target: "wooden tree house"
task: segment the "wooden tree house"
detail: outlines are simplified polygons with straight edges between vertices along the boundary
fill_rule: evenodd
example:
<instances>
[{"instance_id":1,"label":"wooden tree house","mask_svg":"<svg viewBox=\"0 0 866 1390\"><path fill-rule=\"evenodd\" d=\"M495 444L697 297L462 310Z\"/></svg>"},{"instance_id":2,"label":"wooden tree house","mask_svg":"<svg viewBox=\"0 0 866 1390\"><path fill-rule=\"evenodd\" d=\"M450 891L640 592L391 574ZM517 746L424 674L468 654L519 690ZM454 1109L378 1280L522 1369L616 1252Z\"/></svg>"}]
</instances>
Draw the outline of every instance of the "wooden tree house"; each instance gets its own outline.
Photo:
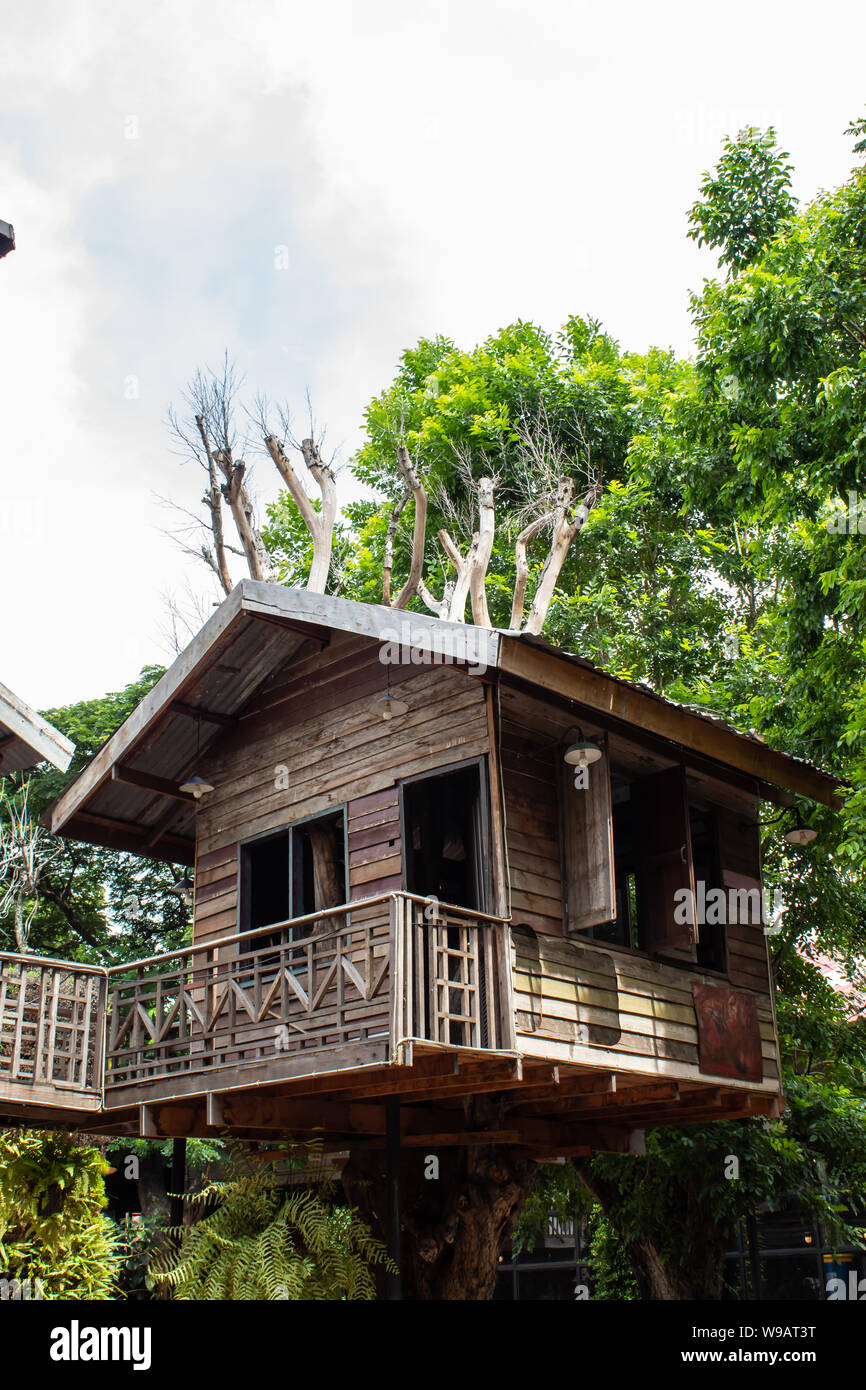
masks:
<instances>
[{"instance_id":1,"label":"wooden tree house","mask_svg":"<svg viewBox=\"0 0 866 1390\"><path fill-rule=\"evenodd\" d=\"M796 796L833 805L838 784L818 769L532 638L244 580L47 815L53 833L195 867L192 944L177 952L106 970L32 961L29 1003L14 988L4 994L0 1117L69 1124L95 1109L103 1131L145 1135L321 1136L327 1148L382 1145L396 1097L402 1146L507 1143L537 1158L639 1149L646 1126L778 1113L782 1100L766 933L761 919L758 811L763 799L788 807ZM80 1023L58 1057L57 980L82 979ZM467 1131L463 1099L486 1091L501 1096L495 1128ZM726 903L726 921L689 922L683 894L699 905L712 891ZM563 757L573 743L591 744L591 765L577 768ZM22 961L7 956L3 969L20 981Z\"/></svg>"}]
</instances>

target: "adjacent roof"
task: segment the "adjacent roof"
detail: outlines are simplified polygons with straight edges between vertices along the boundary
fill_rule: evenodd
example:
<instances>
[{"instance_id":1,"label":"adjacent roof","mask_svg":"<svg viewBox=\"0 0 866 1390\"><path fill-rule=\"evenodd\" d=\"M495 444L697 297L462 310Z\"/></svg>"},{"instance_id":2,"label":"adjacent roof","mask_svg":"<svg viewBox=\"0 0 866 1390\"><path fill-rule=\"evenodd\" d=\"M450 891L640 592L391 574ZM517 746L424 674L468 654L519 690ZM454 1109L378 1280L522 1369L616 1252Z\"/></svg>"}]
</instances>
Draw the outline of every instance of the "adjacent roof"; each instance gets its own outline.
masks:
<instances>
[{"instance_id":1,"label":"adjacent roof","mask_svg":"<svg viewBox=\"0 0 866 1390\"><path fill-rule=\"evenodd\" d=\"M68 768L74 751L74 745L5 686L0 683L0 776L30 768L42 761L48 761L62 772Z\"/></svg>"},{"instance_id":2,"label":"adjacent roof","mask_svg":"<svg viewBox=\"0 0 866 1390\"><path fill-rule=\"evenodd\" d=\"M649 689L612 676L531 636L447 622L434 617L243 579L162 678L47 813L45 822L54 833L179 862L193 862L195 799L180 790L207 744L237 724L246 704L267 677L312 637L325 645L336 630L449 656L476 676L499 671L507 678L566 699L612 726L642 730L716 766L753 777L757 790L767 785L833 805L839 781L809 764L771 749L754 736L745 735L711 717L664 700Z\"/></svg>"}]
</instances>

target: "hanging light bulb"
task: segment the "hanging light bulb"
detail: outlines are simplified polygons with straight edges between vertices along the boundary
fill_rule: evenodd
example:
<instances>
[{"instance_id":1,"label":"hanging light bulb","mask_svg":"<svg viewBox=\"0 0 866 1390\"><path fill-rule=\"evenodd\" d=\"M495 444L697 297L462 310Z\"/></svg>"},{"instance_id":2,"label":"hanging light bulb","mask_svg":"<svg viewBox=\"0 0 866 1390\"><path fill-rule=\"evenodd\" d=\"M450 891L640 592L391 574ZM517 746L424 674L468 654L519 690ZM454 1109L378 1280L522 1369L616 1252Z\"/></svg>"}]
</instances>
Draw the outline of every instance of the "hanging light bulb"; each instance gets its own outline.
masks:
<instances>
[{"instance_id":1,"label":"hanging light bulb","mask_svg":"<svg viewBox=\"0 0 866 1390\"><path fill-rule=\"evenodd\" d=\"M180 790L192 794L196 800L200 800L203 795L214 790L213 785L197 775L193 775L185 783L181 785Z\"/></svg>"},{"instance_id":2,"label":"hanging light bulb","mask_svg":"<svg viewBox=\"0 0 866 1390\"><path fill-rule=\"evenodd\" d=\"M375 700L375 708L380 717L385 721L390 721L393 717L405 714L409 706L404 702L396 698L389 691L384 695Z\"/></svg>"},{"instance_id":3,"label":"hanging light bulb","mask_svg":"<svg viewBox=\"0 0 866 1390\"><path fill-rule=\"evenodd\" d=\"M194 774L185 781L180 787L180 791L192 794L198 802L204 794L214 791L214 787L204 779ZM201 716L198 714L196 722L196 762L198 761L200 746Z\"/></svg>"},{"instance_id":4,"label":"hanging light bulb","mask_svg":"<svg viewBox=\"0 0 866 1390\"><path fill-rule=\"evenodd\" d=\"M168 891L178 896L185 906L191 907L193 899L193 884L187 872L185 872L182 879L172 884Z\"/></svg>"},{"instance_id":5,"label":"hanging light bulb","mask_svg":"<svg viewBox=\"0 0 866 1390\"><path fill-rule=\"evenodd\" d=\"M818 833L813 827L803 824L798 810L795 825L784 833L784 837L787 842L794 845L805 845L815 841Z\"/></svg>"},{"instance_id":6,"label":"hanging light bulb","mask_svg":"<svg viewBox=\"0 0 866 1390\"><path fill-rule=\"evenodd\" d=\"M386 691L384 695L375 698L372 708L384 721L390 721L393 717L405 714L409 706L403 701L396 698L390 690L390 665L386 665Z\"/></svg>"},{"instance_id":7,"label":"hanging light bulb","mask_svg":"<svg viewBox=\"0 0 866 1390\"><path fill-rule=\"evenodd\" d=\"M580 740L569 745L563 755L565 763L572 766L585 767L600 760L603 756L601 748L596 744L590 741Z\"/></svg>"}]
</instances>

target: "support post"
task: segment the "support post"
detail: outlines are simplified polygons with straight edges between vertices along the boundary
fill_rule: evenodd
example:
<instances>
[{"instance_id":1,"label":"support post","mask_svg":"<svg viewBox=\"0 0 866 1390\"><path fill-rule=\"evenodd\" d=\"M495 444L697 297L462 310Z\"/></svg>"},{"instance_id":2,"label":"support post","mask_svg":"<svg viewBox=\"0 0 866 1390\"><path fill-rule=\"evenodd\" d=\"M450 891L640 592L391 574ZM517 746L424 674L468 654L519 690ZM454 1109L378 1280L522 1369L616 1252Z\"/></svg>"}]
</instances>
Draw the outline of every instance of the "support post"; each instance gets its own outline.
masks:
<instances>
[{"instance_id":1,"label":"support post","mask_svg":"<svg viewBox=\"0 0 866 1390\"><path fill-rule=\"evenodd\" d=\"M400 1177L400 1157L401 1151L400 1136L400 1097L389 1097L386 1101L386 1153L388 1192L388 1237L387 1242L388 1254L398 1266L398 1274L389 1274L387 1295L389 1300L402 1300L401 1247Z\"/></svg>"},{"instance_id":2,"label":"support post","mask_svg":"<svg viewBox=\"0 0 866 1390\"><path fill-rule=\"evenodd\" d=\"M759 1236L757 1223L754 1212L750 1212L746 1217L748 1243L752 1285L751 1300L760 1300L762 1296L762 1285L760 1265Z\"/></svg>"},{"instance_id":3,"label":"support post","mask_svg":"<svg viewBox=\"0 0 866 1390\"><path fill-rule=\"evenodd\" d=\"M179 1227L183 1221L183 1194L186 1184L186 1138L174 1138L172 1146L171 1182L170 1225Z\"/></svg>"}]
</instances>

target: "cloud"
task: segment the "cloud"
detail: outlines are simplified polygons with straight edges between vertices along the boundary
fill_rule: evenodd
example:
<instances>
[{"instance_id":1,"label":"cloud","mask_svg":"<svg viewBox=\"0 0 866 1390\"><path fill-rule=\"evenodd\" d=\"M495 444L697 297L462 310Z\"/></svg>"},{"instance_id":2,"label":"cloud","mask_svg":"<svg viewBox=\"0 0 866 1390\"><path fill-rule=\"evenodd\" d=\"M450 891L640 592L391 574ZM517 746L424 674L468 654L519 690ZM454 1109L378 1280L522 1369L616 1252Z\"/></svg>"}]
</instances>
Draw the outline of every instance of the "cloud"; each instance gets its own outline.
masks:
<instances>
[{"instance_id":1,"label":"cloud","mask_svg":"<svg viewBox=\"0 0 866 1390\"><path fill-rule=\"evenodd\" d=\"M685 238L685 213L726 129L774 120L799 169L804 195L844 177L850 158L844 127L862 103L859 69L863 20L830 0L821 29L799 27L806 8L731 4L724 22L690 4L596 6L553 0L539 6L502 0L415 6L384 0L311 6L285 0L238 4L156 0L148 4L6 6L0 77L0 216L15 223L19 249L0 263L0 443L4 481L0 503L0 567L6 595L2 679L43 707L119 686L160 655L161 594L188 582L189 564L161 533L166 523L156 492L196 506L200 479L170 453L164 413L198 363L216 363L228 346L253 388L301 407L307 385L331 440L355 448L365 405L390 379L400 352L423 334L446 333L469 346L519 316L555 329L570 312L592 312L629 346L690 346L687 293L714 264ZM254 472L263 501L276 492L276 475L260 462ZM840 47L834 14L848 37Z\"/></svg>"}]
</instances>

